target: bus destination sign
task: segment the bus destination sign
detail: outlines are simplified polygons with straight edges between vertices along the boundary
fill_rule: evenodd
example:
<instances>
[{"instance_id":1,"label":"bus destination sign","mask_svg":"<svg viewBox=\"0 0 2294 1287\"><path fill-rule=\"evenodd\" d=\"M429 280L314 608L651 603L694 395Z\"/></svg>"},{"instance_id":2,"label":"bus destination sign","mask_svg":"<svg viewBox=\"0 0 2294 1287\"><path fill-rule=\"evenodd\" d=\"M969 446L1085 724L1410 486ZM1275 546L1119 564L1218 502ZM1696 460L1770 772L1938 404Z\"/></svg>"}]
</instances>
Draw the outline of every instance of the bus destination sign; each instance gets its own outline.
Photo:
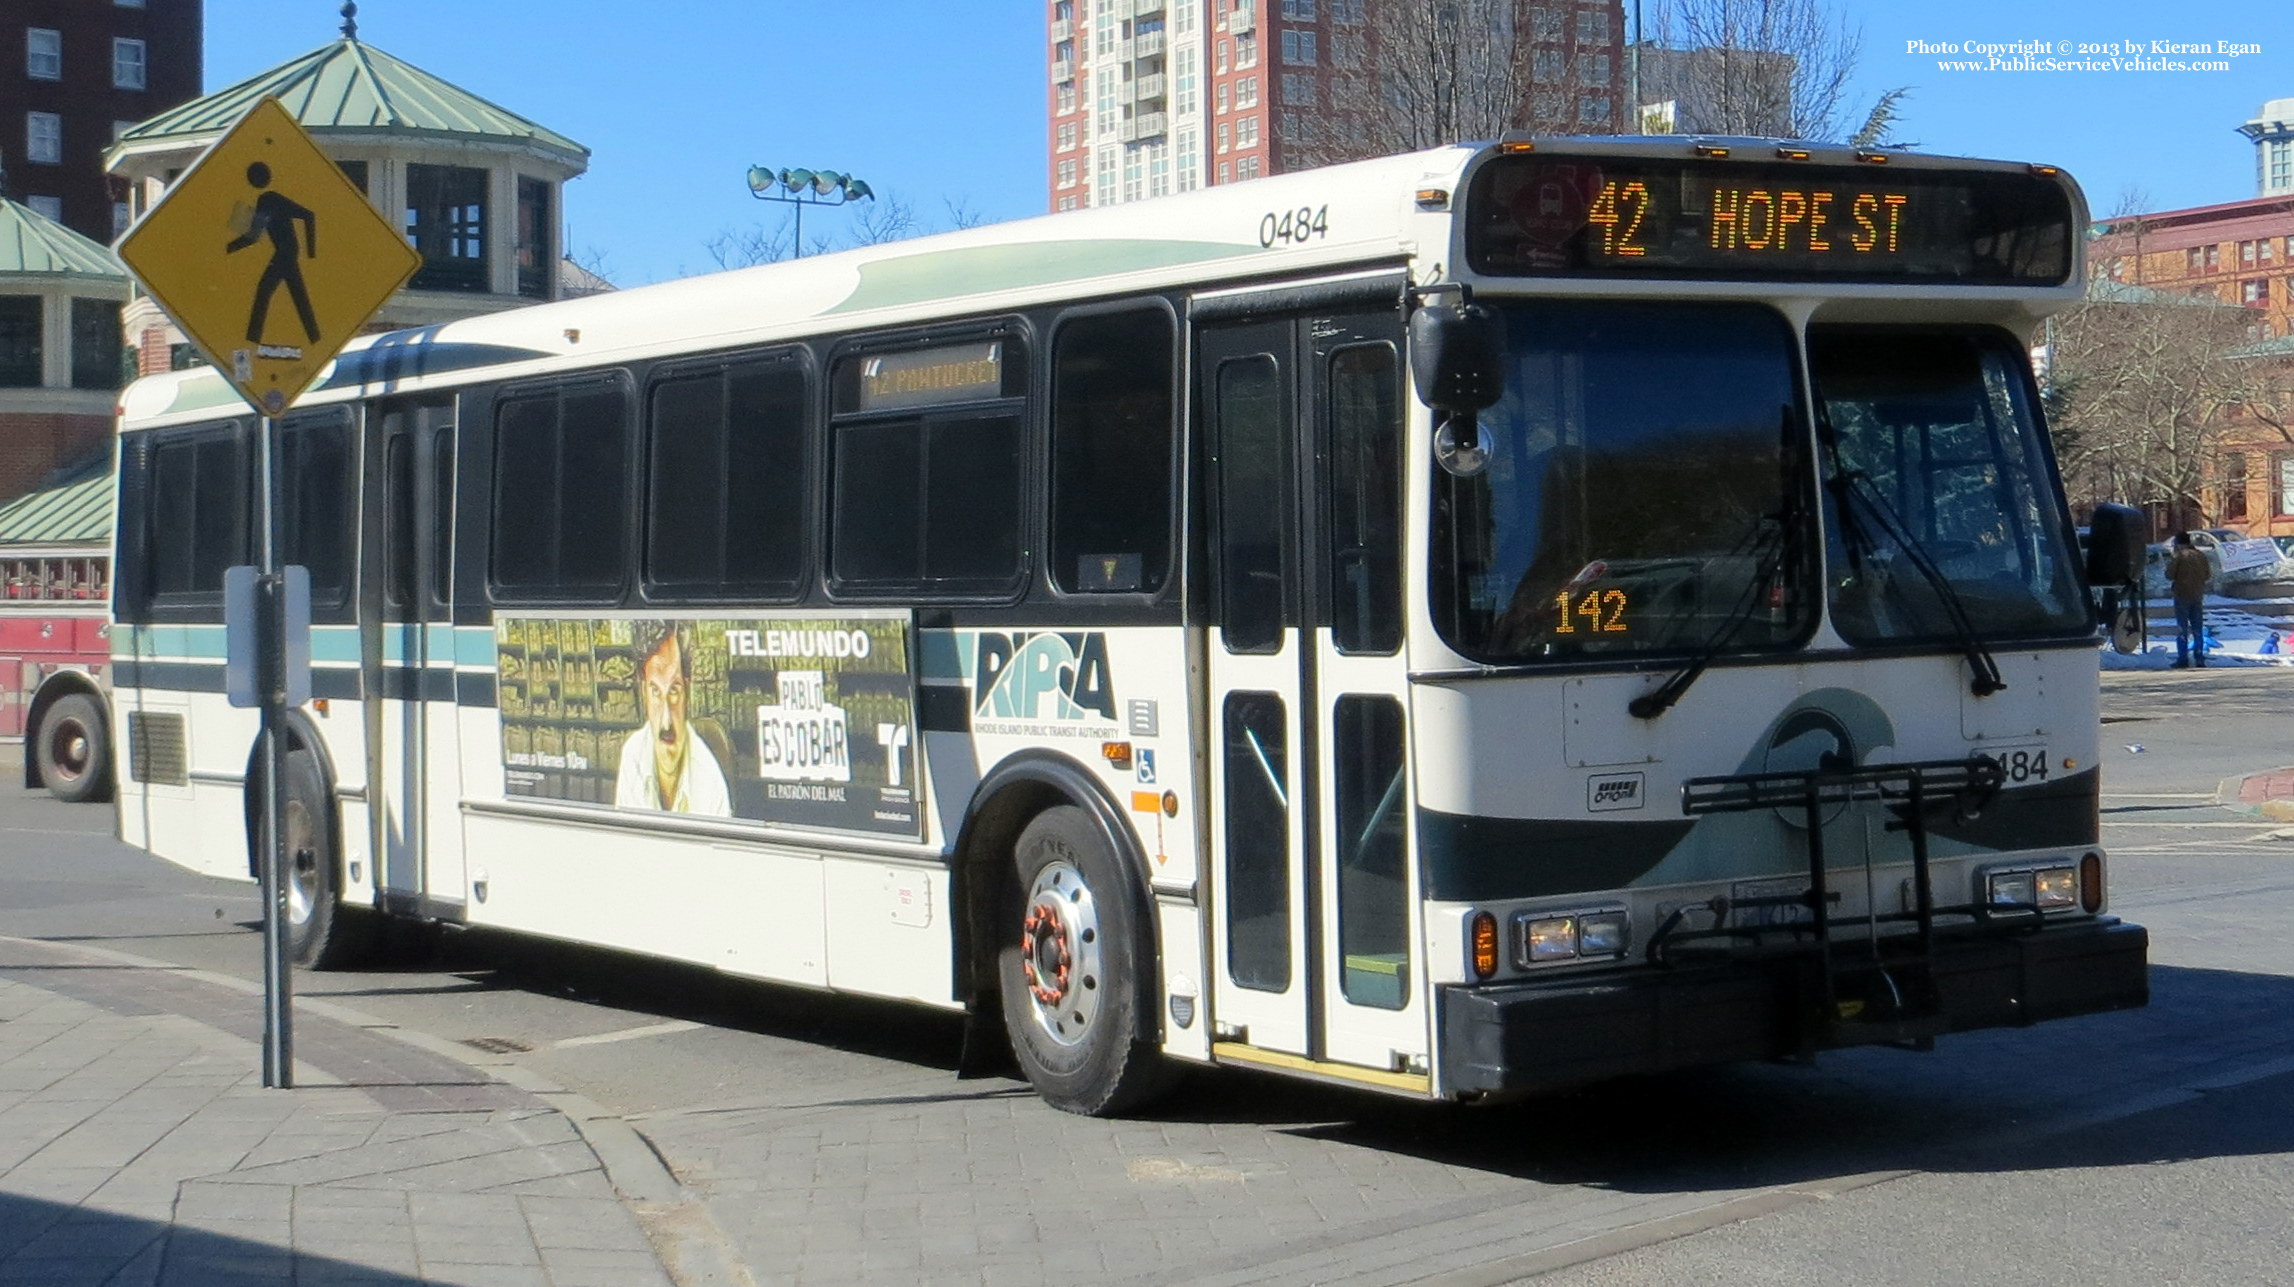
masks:
<instances>
[{"instance_id":1,"label":"bus destination sign","mask_svg":"<svg viewBox=\"0 0 2294 1287\"><path fill-rule=\"evenodd\" d=\"M990 342L869 356L861 361L857 406L851 409L863 412L879 412L996 399L1005 395L1001 342Z\"/></svg>"},{"instance_id":2,"label":"bus destination sign","mask_svg":"<svg viewBox=\"0 0 2294 1287\"><path fill-rule=\"evenodd\" d=\"M1468 208L1468 259L1476 271L1491 275L1692 278L1986 285L2057 285L2070 277L2071 213L2065 184L2037 173L1990 170L1949 171L1729 161L1725 159L1636 160L1584 157L1506 157L1485 164L1473 181Z\"/></svg>"}]
</instances>

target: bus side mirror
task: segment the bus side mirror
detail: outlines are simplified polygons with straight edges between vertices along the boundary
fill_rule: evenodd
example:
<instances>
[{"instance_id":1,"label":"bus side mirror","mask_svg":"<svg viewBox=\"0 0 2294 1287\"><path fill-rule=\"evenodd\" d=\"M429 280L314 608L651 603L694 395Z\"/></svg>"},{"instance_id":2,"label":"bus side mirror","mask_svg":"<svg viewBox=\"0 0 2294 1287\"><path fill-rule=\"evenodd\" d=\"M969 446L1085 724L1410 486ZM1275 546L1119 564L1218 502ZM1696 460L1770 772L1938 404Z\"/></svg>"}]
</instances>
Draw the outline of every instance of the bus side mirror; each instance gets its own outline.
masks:
<instances>
[{"instance_id":1,"label":"bus side mirror","mask_svg":"<svg viewBox=\"0 0 2294 1287\"><path fill-rule=\"evenodd\" d=\"M1456 305L1426 304L1413 313L1409 325L1409 353L1415 390L1420 400L1443 416L1435 440L1437 461L1450 473L1463 477L1475 476L1488 466L1488 453L1480 443L1475 415L1498 401L1504 390L1502 326L1496 314L1478 305L1463 303Z\"/></svg>"},{"instance_id":2,"label":"bus side mirror","mask_svg":"<svg viewBox=\"0 0 2294 1287\"><path fill-rule=\"evenodd\" d=\"M2087 555L2087 576L2091 585L2120 585L2140 580L2144 564L2148 524L2141 510L2123 505L2105 503L2096 505L2089 523L2090 534Z\"/></svg>"}]
</instances>

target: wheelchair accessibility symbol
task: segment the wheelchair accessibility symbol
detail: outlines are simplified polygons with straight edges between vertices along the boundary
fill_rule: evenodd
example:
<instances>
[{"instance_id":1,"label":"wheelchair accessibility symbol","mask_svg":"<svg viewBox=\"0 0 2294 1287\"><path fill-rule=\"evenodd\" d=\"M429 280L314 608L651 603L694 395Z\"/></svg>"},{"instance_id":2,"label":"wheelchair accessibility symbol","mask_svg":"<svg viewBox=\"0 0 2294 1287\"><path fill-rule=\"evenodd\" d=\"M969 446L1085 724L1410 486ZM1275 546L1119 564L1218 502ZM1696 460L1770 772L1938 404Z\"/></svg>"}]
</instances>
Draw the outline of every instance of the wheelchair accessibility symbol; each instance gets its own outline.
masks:
<instances>
[{"instance_id":1,"label":"wheelchair accessibility symbol","mask_svg":"<svg viewBox=\"0 0 2294 1287\"><path fill-rule=\"evenodd\" d=\"M1142 784L1152 784L1157 782L1154 751L1143 749L1137 752L1136 765L1137 781Z\"/></svg>"}]
</instances>

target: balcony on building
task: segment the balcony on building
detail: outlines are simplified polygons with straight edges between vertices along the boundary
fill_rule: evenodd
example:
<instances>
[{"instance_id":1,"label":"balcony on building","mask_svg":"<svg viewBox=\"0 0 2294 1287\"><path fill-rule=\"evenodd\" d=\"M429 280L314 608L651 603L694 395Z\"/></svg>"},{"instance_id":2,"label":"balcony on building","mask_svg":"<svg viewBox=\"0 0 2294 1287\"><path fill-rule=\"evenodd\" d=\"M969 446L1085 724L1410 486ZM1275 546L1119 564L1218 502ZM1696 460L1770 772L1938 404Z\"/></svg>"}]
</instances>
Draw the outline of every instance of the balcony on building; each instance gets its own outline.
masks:
<instances>
[{"instance_id":1,"label":"balcony on building","mask_svg":"<svg viewBox=\"0 0 2294 1287\"><path fill-rule=\"evenodd\" d=\"M1139 33L1129 43L1129 56L1135 60L1152 58L1161 56L1165 50L1166 40L1165 33L1160 31Z\"/></svg>"},{"instance_id":2,"label":"balcony on building","mask_svg":"<svg viewBox=\"0 0 2294 1287\"><path fill-rule=\"evenodd\" d=\"M1137 76L1130 82L1133 99L1141 102L1160 101L1166 97L1167 77L1162 72Z\"/></svg>"},{"instance_id":3,"label":"balcony on building","mask_svg":"<svg viewBox=\"0 0 2294 1287\"><path fill-rule=\"evenodd\" d=\"M1053 78L1055 83L1060 84L1072 83L1076 78L1076 62L1072 59L1058 59L1053 62Z\"/></svg>"},{"instance_id":4,"label":"balcony on building","mask_svg":"<svg viewBox=\"0 0 2294 1287\"><path fill-rule=\"evenodd\" d=\"M1159 111L1138 114L1124 121L1121 128L1121 139L1125 142L1142 142L1161 137L1167 133L1168 117L1166 113Z\"/></svg>"},{"instance_id":5,"label":"balcony on building","mask_svg":"<svg viewBox=\"0 0 2294 1287\"><path fill-rule=\"evenodd\" d=\"M1074 24L1073 19L1055 19L1050 24L1050 41L1056 44L1073 38Z\"/></svg>"},{"instance_id":6,"label":"balcony on building","mask_svg":"<svg viewBox=\"0 0 2294 1287\"><path fill-rule=\"evenodd\" d=\"M1135 0L1133 13L1135 17L1150 17L1164 12L1166 8L1166 0Z\"/></svg>"},{"instance_id":7,"label":"balcony on building","mask_svg":"<svg viewBox=\"0 0 2294 1287\"><path fill-rule=\"evenodd\" d=\"M1255 10L1251 5L1246 4L1235 9L1229 14L1227 25L1229 32L1237 35L1250 33L1255 27Z\"/></svg>"}]
</instances>

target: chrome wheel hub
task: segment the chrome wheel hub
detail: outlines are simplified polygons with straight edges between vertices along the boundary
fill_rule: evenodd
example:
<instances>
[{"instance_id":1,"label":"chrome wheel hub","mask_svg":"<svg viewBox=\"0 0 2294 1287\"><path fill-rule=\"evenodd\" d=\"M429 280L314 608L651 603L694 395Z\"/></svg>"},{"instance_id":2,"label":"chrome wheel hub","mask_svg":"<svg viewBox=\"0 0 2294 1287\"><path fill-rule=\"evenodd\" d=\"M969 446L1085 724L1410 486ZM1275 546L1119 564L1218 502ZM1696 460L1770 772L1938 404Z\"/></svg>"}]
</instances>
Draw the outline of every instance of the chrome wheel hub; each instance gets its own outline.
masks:
<instances>
[{"instance_id":1,"label":"chrome wheel hub","mask_svg":"<svg viewBox=\"0 0 2294 1287\"><path fill-rule=\"evenodd\" d=\"M1079 1045L1087 1036L1100 1008L1104 963L1102 931L1093 896L1076 867L1064 861L1055 861L1039 872L1027 897L1021 937L1021 962L1036 1024L1051 1039L1063 1045Z\"/></svg>"},{"instance_id":2,"label":"chrome wheel hub","mask_svg":"<svg viewBox=\"0 0 2294 1287\"><path fill-rule=\"evenodd\" d=\"M318 894L318 880L311 817L307 809L298 801L289 800L285 809L284 832L285 849L282 874L286 897L286 910L289 923L298 927L309 922Z\"/></svg>"}]
</instances>

